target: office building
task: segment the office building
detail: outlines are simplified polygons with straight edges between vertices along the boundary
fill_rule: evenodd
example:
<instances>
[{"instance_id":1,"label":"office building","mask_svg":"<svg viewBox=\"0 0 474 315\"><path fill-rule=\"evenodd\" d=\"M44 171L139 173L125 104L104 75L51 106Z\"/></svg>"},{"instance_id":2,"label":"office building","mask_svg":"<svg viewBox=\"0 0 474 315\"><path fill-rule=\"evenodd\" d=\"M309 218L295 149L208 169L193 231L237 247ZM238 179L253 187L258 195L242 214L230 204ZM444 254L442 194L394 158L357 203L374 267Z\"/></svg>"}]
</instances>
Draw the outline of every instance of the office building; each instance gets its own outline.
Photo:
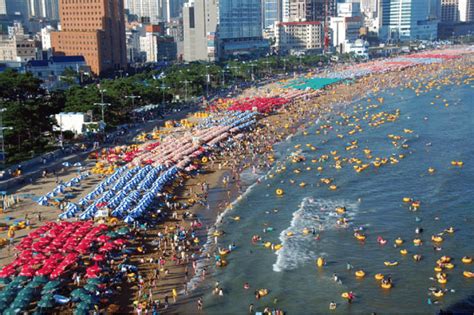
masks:
<instances>
[{"instance_id":1,"label":"office building","mask_svg":"<svg viewBox=\"0 0 474 315\"><path fill-rule=\"evenodd\" d=\"M125 29L123 0L97 0L93 3L89 0L60 0L60 17L62 30L51 34L52 45L55 55L82 55L94 74L99 75L107 71L122 69L126 67L126 56Z\"/></svg>"},{"instance_id":2,"label":"office building","mask_svg":"<svg viewBox=\"0 0 474 315\"><path fill-rule=\"evenodd\" d=\"M302 21L325 21L326 17L336 16L337 12L336 13L337 4L336 0L287 0L287 2L284 2L283 9L283 22L291 21L289 22Z\"/></svg>"},{"instance_id":3,"label":"office building","mask_svg":"<svg viewBox=\"0 0 474 315\"><path fill-rule=\"evenodd\" d=\"M0 15L6 15L7 13L6 0L0 0Z\"/></svg>"},{"instance_id":4,"label":"office building","mask_svg":"<svg viewBox=\"0 0 474 315\"><path fill-rule=\"evenodd\" d=\"M162 11L161 0L127 0L125 4L125 8L129 11L129 14L136 15L140 21L145 21L149 23L154 24L158 23L162 18Z\"/></svg>"},{"instance_id":5,"label":"office building","mask_svg":"<svg viewBox=\"0 0 474 315\"><path fill-rule=\"evenodd\" d=\"M25 18L29 17L28 16L28 5L27 0L5 0L7 13L8 15L12 15L21 16Z\"/></svg>"},{"instance_id":6,"label":"office building","mask_svg":"<svg viewBox=\"0 0 474 315\"><path fill-rule=\"evenodd\" d=\"M323 40L324 36L322 23L318 21L304 21L300 22L285 22L277 23L277 27L275 32L276 38L276 48L280 54L299 54L309 52L321 52L323 47Z\"/></svg>"},{"instance_id":7,"label":"office building","mask_svg":"<svg viewBox=\"0 0 474 315\"><path fill-rule=\"evenodd\" d=\"M437 38L437 32L438 20L429 20L430 10L430 0L384 0L382 3L382 28L381 37L386 40L406 40L423 39L428 40Z\"/></svg>"},{"instance_id":8,"label":"office building","mask_svg":"<svg viewBox=\"0 0 474 315\"><path fill-rule=\"evenodd\" d=\"M23 35L18 35L10 36L2 35L0 38L0 61L5 61L28 62L26 61L41 59L42 55L41 50L41 45L39 41L35 40Z\"/></svg>"},{"instance_id":9,"label":"office building","mask_svg":"<svg viewBox=\"0 0 474 315\"><path fill-rule=\"evenodd\" d=\"M349 43L353 43L359 38L360 30L363 24L361 16L355 16L353 17L332 17L330 20L330 28L332 32L332 43L338 52L343 53L347 52L345 46L345 45Z\"/></svg>"},{"instance_id":10,"label":"office building","mask_svg":"<svg viewBox=\"0 0 474 315\"><path fill-rule=\"evenodd\" d=\"M441 12L441 22L446 23L469 22L474 21L474 0L441 0L440 8Z\"/></svg>"},{"instance_id":11,"label":"office building","mask_svg":"<svg viewBox=\"0 0 474 315\"><path fill-rule=\"evenodd\" d=\"M217 14L218 4L215 0L192 0L184 5L183 10L183 58L187 61L197 61L195 60L213 61L217 59L217 48L216 37L218 18Z\"/></svg>"},{"instance_id":12,"label":"office building","mask_svg":"<svg viewBox=\"0 0 474 315\"><path fill-rule=\"evenodd\" d=\"M261 0L263 1L262 8L263 24L263 28L270 28L274 26L274 23L278 21L282 21L282 1L280 0Z\"/></svg>"}]
</instances>

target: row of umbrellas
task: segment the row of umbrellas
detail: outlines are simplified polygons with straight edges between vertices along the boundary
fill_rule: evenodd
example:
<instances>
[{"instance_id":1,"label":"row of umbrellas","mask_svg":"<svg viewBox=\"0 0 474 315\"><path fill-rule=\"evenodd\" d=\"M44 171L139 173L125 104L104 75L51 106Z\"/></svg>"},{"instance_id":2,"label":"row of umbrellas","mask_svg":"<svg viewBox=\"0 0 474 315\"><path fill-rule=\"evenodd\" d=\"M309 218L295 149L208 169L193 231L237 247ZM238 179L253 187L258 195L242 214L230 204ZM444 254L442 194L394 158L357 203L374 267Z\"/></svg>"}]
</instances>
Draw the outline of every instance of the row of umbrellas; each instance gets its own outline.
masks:
<instances>
[{"instance_id":1,"label":"row of umbrellas","mask_svg":"<svg viewBox=\"0 0 474 315\"><path fill-rule=\"evenodd\" d=\"M90 176L90 172L81 172L81 173L65 183L62 183L58 185L50 192L42 196L38 199L37 203L42 206L46 206L49 205L49 201L55 197L61 194L65 194L66 188L80 185L81 180L85 179Z\"/></svg>"}]
</instances>

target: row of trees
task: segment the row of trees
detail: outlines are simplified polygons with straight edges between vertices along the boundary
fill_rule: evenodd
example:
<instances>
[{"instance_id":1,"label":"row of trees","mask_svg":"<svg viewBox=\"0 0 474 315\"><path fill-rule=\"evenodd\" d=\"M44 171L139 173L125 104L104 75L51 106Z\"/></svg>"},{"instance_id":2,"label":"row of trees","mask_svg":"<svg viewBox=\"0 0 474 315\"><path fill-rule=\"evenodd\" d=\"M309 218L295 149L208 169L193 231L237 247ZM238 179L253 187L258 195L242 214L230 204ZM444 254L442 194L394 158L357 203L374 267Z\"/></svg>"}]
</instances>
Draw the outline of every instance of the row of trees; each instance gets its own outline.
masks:
<instances>
[{"instance_id":1,"label":"row of trees","mask_svg":"<svg viewBox=\"0 0 474 315\"><path fill-rule=\"evenodd\" d=\"M47 91L41 87L41 81L28 73L24 74L8 71L0 74L0 100L4 109L2 117L3 121L5 148L7 154L7 163L15 163L56 147L58 143L53 129L54 121L51 116L60 112L92 112L95 121L100 121L101 109L94 104L101 102L110 103L105 112L105 120L110 127L130 121L132 108L148 104L157 104L163 102L172 106L173 102L188 100L194 96L205 95L223 87L228 87L243 81L251 81L280 73L307 69L325 64L328 60L326 56L292 56L287 58L269 57L252 61L231 61L221 64L205 63L176 64L163 70L153 70L131 76L113 79L106 79L86 85L71 84L67 90Z\"/></svg>"}]
</instances>

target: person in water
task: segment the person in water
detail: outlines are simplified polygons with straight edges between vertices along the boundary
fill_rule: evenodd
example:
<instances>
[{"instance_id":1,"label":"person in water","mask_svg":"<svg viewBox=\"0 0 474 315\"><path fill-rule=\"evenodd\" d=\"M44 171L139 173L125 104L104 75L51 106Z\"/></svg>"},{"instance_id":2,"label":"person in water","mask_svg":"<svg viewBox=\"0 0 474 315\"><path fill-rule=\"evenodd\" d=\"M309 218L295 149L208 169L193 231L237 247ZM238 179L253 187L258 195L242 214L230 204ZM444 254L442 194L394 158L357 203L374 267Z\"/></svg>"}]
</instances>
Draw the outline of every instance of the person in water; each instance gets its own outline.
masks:
<instances>
[{"instance_id":1,"label":"person in water","mask_svg":"<svg viewBox=\"0 0 474 315\"><path fill-rule=\"evenodd\" d=\"M329 305L329 309L331 310L335 310L337 308L337 304L333 301L331 301Z\"/></svg>"}]
</instances>

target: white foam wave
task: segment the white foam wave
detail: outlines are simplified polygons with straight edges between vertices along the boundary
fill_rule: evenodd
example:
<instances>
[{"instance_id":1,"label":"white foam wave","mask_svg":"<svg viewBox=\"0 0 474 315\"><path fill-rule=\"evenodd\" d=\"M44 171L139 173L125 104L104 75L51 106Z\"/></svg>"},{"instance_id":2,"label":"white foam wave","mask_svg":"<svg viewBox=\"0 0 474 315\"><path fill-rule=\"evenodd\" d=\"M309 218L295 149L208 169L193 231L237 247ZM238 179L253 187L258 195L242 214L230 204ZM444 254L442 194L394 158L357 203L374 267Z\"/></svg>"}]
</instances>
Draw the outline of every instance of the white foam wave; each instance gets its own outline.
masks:
<instances>
[{"instance_id":1,"label":"white foam wave","mask_svg":"<svg viewBox=\"0 0 474 315\"><path fill-rule=\"evenodd\" d=\"M310 197L305 197L302 201L298 209L294 213L289 227L281 232L279 237L280 241L283 246L281 250L276 251L277 259L272 269L276 272L295 269L308 262L313 261L319 256L324 256L324 253L317 251L317 241L312 233L313 228L317 234L319 230L326 230L335 228L336 222L339 217L334 211L336 207L343 206L348 210L346 217L353 217L357 208L357 203L353 203L343 200L314 199ZM310 229L308 234L303 233L303 229Z\"/></svg>"}]
</instances>

